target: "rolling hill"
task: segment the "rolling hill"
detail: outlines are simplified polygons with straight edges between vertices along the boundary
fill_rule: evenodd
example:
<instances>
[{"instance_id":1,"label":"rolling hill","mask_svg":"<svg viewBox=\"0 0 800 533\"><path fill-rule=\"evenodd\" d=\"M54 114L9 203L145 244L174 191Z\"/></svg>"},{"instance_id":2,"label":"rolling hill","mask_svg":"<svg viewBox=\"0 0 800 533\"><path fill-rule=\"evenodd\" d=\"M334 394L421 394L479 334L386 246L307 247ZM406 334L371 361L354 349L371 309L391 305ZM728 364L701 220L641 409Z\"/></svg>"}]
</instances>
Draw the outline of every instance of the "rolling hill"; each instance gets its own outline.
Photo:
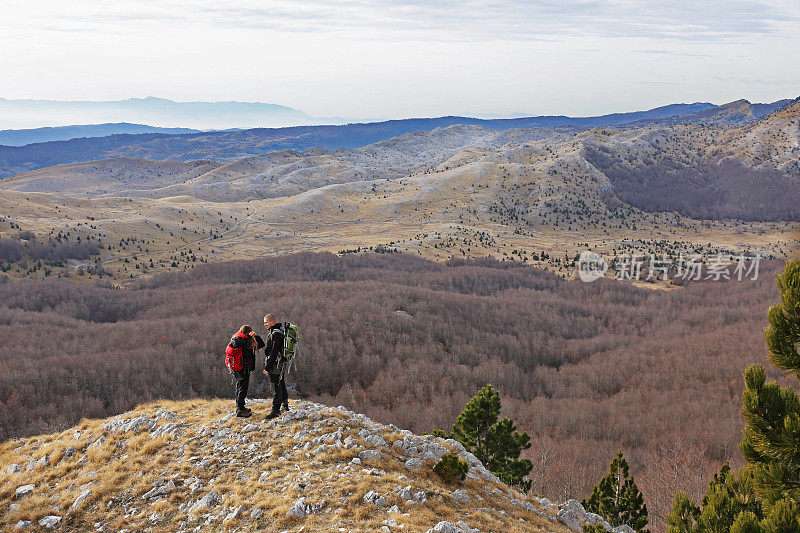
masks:
<instances>
[{"instance_id":1,"label":"rolling hill","mask_svg":"<svg viewBox=\"0 0 800 533\"><path fill-rule=\"evenodd\" d=\"M649 118L658 119L704 109L712 104L676 104L641 112L612 114L599 117L575 118L561 116L508 119L479 119L467 117L449 117L410 119L358 124L253 129L240 131L207 132L196 134L170 136L158 134L118 135L92 139L76 139L18 147L0 147L0 178L24 171L60 164L118 157L144 158L154 160L168 160L189 161L195 159L212 159L225 162L283 149L302 150L314 147L330 149L360 147L414 131L426 131L452 125L477 125L492 129L572 127L581 128L614 125Z\"/></svg>"},{"instance_id":2,"label":"rolling hill","mask_svg":"<svg viewBox=\"0 0 800 533\"><path fill-rule=\"evenodd\" d=\"M217 160L164 161L123 157L49 167L15 175L0 181L0 238L24 229L45 240L67 235L104 241L100 256L102 272L122 283L161 271L191 268L196 263L308 250L340 252L379 248L403 251L437 259L485 256L520 260L574 276L573 258L587 247L609 256L625 253L665 254L674 259L689 253L736 255L755 252L767 257L787 257L800 252L800 214L798 173L800 102L796 101L744 126L712 124L668 124L591 128L490 128L478 125L455 125L404 134L357 148L281 150L237 158L227 151ZM4 265L7 276L65 275L66 271L24 262ZM252 131L221 135L254 135ZM173 143L187 136L169 136Z\"/></svg>"}]
</instances>

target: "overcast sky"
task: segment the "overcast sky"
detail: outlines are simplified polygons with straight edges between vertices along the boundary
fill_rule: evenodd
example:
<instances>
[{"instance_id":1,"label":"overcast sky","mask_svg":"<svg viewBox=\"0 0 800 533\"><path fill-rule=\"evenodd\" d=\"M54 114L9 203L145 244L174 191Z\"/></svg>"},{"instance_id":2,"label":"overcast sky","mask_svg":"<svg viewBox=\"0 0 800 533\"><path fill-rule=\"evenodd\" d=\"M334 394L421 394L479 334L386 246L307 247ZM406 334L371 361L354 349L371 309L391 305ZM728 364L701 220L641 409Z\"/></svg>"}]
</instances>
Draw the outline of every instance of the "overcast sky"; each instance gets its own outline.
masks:
<instances>
[{"instance_id":1,"label":"overcast sky","mask_svg":"<svg viewBox=\"0 0 800 533\"><path fill-rule=\"evenodd\" d=\"M100 100L155 96L182 101L262 101L294 107L314 116L369 118L451 115L562 114L576 116L645 109L674 102L771 101L800 95L800 1L674 0L394 1L294 1L290 2L231 0L0 0L0 97L70 100Z\"/></svg>"}]
</instances>

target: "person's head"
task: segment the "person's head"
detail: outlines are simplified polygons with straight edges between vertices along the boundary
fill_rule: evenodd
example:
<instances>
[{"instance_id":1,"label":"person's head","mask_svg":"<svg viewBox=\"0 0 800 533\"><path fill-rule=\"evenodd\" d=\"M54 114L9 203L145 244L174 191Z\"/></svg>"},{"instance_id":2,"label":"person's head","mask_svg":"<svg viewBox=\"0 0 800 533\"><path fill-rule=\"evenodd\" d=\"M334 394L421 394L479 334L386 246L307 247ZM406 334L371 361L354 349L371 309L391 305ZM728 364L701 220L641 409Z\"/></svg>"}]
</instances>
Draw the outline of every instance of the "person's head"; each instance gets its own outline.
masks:
<instances>
[{"instance_id":1,"label":"person's head","mask_svg":"<svg viewBox=\"0 0 800 533\"><path fill-rule=\"evenodd\" d=\"M276 321L275 317L273 314L269 313L264 316L264 326L268 328L270 328L275 325Z\"/></svg>"},{"instance_id":2,"label":"person's head","mask_svg":"<svg viewBox=\"0 0 800 533\"><path fill-rule=\"evenodd\" d=\"M242 334L249 335L253 330L251 326L246 324L244 326L243 324L239 330Z\"/></svg>"}]
</instances>

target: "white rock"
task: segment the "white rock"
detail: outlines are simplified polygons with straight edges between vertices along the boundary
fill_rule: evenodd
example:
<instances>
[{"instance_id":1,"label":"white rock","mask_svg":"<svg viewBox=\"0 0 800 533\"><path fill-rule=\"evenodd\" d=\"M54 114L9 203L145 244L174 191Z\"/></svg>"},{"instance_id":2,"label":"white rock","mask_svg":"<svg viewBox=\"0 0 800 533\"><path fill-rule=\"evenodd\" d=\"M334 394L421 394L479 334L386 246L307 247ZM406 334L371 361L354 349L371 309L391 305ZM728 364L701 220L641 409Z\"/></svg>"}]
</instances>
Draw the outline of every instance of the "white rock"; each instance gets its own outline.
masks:
<instances>
[{"instance_id":1,"label":"white rock","mask_svg":"<svg viewBox=\"0 0 800 533\"><path fill-rule=\"evenodd\" d=\"M450 496L453 501L457 503L462 503L466 504L471 502L471 499L466 491L462 489L458 489L450 493Z\"/></svg>"},{"instance_id":2,"label":"white rock","mask_svg":"<svg viewBox=\"0 0 800 533\"><path fill-rule=\"evenodd\" d=\"M202 498L192 505L189 510L189 514L194 514L208 509L215 506L218 502L219 496L215 491L211 491Z\"/></svg>"},{"instance_id":3,"label":"white rock","mask_svg":"<svg viewBox=\"0 0 800 533\"><path fill-rule=\"evenodd\" d=\"M65 460L70 458L74 456L77 451L73 446L68 446L63 452L61 460Z\"/></svg>"},{"instance_id":4,"label":"white rock","mask_svg":"<svg viewBox=\"0 0 800 533\"><path fill-rule=\"evenodd\" d=\"M55 528L58 523L62 520L61 516L52 515L48 515L41 519L38 523L42 526L48 528Z\"/></svg>"},{"instance_id":5,"label":"white rock","mask_svg":"<svg viewBox=\"0 0 800 533\"><path fill-rule=\"evenodd\" d=\"M583 519L586 513L584 507L577 500L571 499L565 502L561 507L561 509L566 510L573 510Z\"/></svg>"},{"instance_id":6,"label":"white rock","mask_svg":"<svg viewBox=\"0 0 800 533\"><path fill-rule=\"evenodd\" d=\"M369 491L363 498L363 500L374 505L378 507L385 507L388 503L385 498L375 491Z\"/></svg>"},{"instance_id":7,"label":"white rock","mask_svg":"<svg viewBox=\"0 0 800 533\"><path fill-rule=\"evenodd\" d=\"M370 435L365 438L365 442L371 446L376 448L379 447L385 447L386 443L384 439L377 435Z\"/></svg>"},{"instance_id":8,"label":"white rock","mask_svg":"<svg viewBox=\"0 0 800 533\"><path fill-rule=\"evenodd\" d=\"M456 525L450 522L445 521L441 521L434 526L434 527L429 529L426 533L464 533L462 529Z\"/></svg>"},{"instance_id":9,"label":"white rock","mask_svg":"<svg viewBox=\"0 0 800 533\"><path fill-rule=\"evenodd\" d=\"M413 492L411 485L402 488L398 493L398 494L404 501L413 500L414 495Z\"/></svg>"},{"instance_id":10,"label":"white rock","mask_svg":"<svg viewBox=\"0 0 800 533\"><path fill-rule=\"evenodd\" d=\"M71 506L71 509L78 509L92 494L92 490L87 488L83 490L75 500Z\"/></svg>"},{"instance_id":11,"label":"white rock","mask_svg":"<svg viewBox=\"0 0 800 533\"><path fill-rule=\"evenodd\" d=\"M584 523L589 525L602 524L606 521L602 516L594 513L587 512L584 517Z\"/></svg>"},{"instance_id":12,"label":"white rock","mask_svg":"<svg viewBox=\"0 0 800 533\"><path fill-rule=\"evenodd\" d=\"M7 467L6 472L8 475L13 474L21 472L22 469L20 465L16 463L13 463Z\"/></svg>"},{"instance_id":13,"label":"white rock","mask_svg":"<svg viewBox=\"0 0 800 533\"><path fill-rule=\"evenodd\" d=\"M146 499L152 498L164 495L174 490L175 490L176 486L172 480L163 485L158 487L154 487L149 491L143 495L143 498Z\"/></svg>"},{"instance_id":14,"label":"white rock","mask_svg":"<svg viewBox=\"0 0 800 533\"><path fill-rule=\"evenodd\" d=\"M578 515L577 510L562 508L557 515L557 521L572 530L579 533L583 531L581 520L582 517Z\"/></svg>"},{"instance_id":15,"label":"white rock","mask_svg":"<svg viewBox=\"0 0 800 533\"><path fill-rule=\"evenodd\" d=\"M456 525L461 528L464 532L465 533L480 533L480 530L476 528L471 528L467 523L462 520L457 522Z\"/></svg>"},{"instance_id":16,"label":"white rock","mask_svg":"<svg viewBox=\"0 0 800 533\"><path fill-rule=\"evenodd\" d=\"M322 510L322 505L318 505L307 501L306 498L302 497L296 501L286 514L300 518L313 514L317 514Z\"/></svg>"},{"instance_id":17,"label":"white rock","mask_svg":"<svg viewBox=\"0 0 800 533\"><path fill-rule=\"evenodd\" d=\"M634 531L629 525L623 524L612 529L612 533L635 533L635 529Z\"/></svg>"},{"instance_id":18,"label":"white rock","mask_svg":"<svg viewBox=\"0 0 800 533\"><path fill-rule=\"evenodd\" d=\"M125 432L129 431L138 432L152 428L155 425L155 421L151 420L145 414L130 418L119 418L113 419L103 425L103 429L107 432Z\"/></svg>"},{"instance_id":19,"label":"white rock","mask_svg":"<svg viewBox=\"0 0 800 533\"><path fill-rule=\"evenodd\" d=\"M16 529L27 529L31 527L33 523L29 520L19 520L15 526Z\"/></svg>"},{"instance_id":20,"label":"white rock","mask_svg":"<svg viewBox=\"0 0 800 533\"><path fill-rule=\"evenodd\" d=\"M18 499L28 496L34 491L35 485L31 484L26 484L28 485L23 485L17 488L15 492L15 498Z\"/></svg>"},{"instance_id":21,"label":"white rock","mask_svg":"<svg viewBox=\"0 0 800 533\"><path fill-rule=\"evenodd\" d=\"M251 423L246 425L241 429L241 433L248 433L252 432L257 431L259 430L259 426L256 424Z\"/></svg>"},{"instance_id":22,"label":"white rock","mask_svg":"<svg viewBox=\"0 0 800 533\"><path fill-rule=\"evenodd\" d=\"M366 461L372 459L377 460L381 460L381 453L377 450L363 450L358 453L358 455L361 461Z\"/></svg>"},{"instance_id":23,"label":"white rock","mask_svg":"<svg viewBox=\"0 0 800 533\"><path fill-rule=\"evenodd\" d=\"M251 511L250 515L251 519L256 520L260 519L263 515L263 510L259 508L256 508Z\"/></svg>"},{"instance_id":24,"label":"white rock","mask_svg":"<svg viewBox=\"0 0 800 533\"><path fill-rule=\"evenodd\" d=\"M245 509L245 505L239 505L238 507L227 515L224 520L223 523L231 521L237 519L241 517Z\"/></svg>"},{"instance_id":25,"label":"white rock","mask_svg":"<svg viewBox=\"0 0 800 533\"><path fill-rule=\"evenodd\" d=\"M417 470L423 467L424 464L422 460L418 458L410 458L412 459L408 459L405 463L405 467L412 470Z\"/></svg>"}]
</instances>

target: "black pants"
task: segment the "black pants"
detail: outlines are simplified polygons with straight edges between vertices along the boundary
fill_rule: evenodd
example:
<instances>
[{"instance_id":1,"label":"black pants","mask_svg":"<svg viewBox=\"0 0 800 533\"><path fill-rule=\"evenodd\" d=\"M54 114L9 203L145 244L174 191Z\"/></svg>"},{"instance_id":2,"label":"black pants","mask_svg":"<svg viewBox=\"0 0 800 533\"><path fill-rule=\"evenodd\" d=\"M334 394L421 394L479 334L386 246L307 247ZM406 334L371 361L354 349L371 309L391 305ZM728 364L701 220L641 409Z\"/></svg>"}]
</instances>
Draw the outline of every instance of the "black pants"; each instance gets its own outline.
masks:
<instances>
[{"instance_id":1,"label":"black pants","mask_svg":"<svg viewBox=\"0 0 800 533\"><path fill-rule=\"evenodd\" d=\"M269 377L272 384L274 395L273 399L272 412L278 413L282 404L288 404L288 395L283 374L274 374L270 373Z\"/></svg>"},{"instance_id":2,"label":"black pants","mask_svg":"<svg viewBox=\"0 0 800 533\"><path fill-rule=\"evenodd\" d=\"M250 372L246 370L233 372L236 382L235 386L236 394L236 405L238 411L244 410L246 397L249 387Z\"/></svg>"}]
</instances>

